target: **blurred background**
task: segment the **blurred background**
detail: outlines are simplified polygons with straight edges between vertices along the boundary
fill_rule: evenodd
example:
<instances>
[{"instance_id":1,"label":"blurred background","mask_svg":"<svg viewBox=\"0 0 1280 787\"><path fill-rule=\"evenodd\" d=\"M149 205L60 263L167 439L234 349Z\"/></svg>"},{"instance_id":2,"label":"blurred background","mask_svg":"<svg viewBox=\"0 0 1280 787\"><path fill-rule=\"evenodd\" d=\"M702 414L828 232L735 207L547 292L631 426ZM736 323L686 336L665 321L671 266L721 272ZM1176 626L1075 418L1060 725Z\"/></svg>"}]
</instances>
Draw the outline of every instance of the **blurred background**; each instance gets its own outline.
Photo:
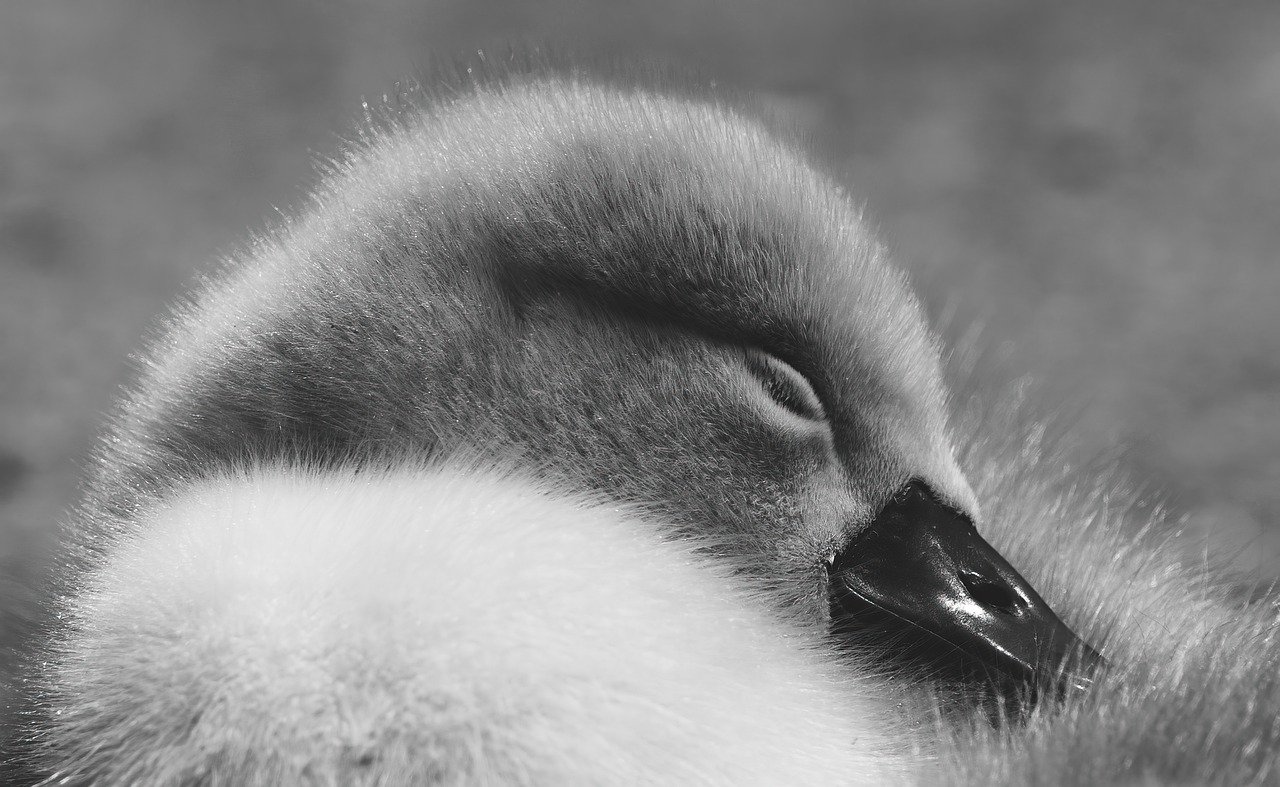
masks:
<instances>
[{"instance_id":1,"label":"blurred background","mask_svg":"<svg viewBox=\"0 0 1280 787\"><path fill-rule=\"evenodd\" d=\"M757 93L767 109L800 130L820 159L850 185L923 291L935 320L954 335L979 324L983 343L1013 372L1038 382L1043 408L1070 412L1080 458L1119 450L1131 476L1185 520L1188 550L1223 553L1245 581L1280 574L1280 6L1270 0L1210 4L1169 0L1087 0L1050 4L1012 0L884 1L832 0L651 0L632 2L497 0L183 2L42 0L0 4L0 606L14 609L51 528L74 497L80 463L129 368L127 358L156 316L215 257L302 200L316 158L333 155L357 126L362 97L377 98L401 76L486 49L498 58L511 45L547 44L582 58L669 64L703 81Z\"/></svg>"}]
</instances>

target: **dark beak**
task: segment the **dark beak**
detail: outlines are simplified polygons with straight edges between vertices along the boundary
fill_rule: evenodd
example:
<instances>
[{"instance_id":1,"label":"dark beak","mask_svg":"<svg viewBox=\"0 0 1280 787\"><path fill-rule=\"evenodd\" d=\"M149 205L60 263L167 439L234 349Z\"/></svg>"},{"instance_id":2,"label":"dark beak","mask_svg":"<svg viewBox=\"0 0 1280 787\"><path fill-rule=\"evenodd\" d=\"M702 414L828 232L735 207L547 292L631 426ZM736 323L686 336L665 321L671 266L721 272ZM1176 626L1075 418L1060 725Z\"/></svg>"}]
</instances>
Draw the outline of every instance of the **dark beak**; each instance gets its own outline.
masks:
<instances>
[{"instance_id":1,"label":"dark beak","mask_svg":"<svg viewBox=\"0 0 1280 787\"><path fill-rule=\"evenodd\" d=\"M1097 652L1079 639L1007 561L978 534L970 518L940 502L924 484L913 481L889 503L868 529L857 535L832 563L829 575L833 631L864 639L869 634L881 639L893 660L925 667L933 677L986 681L1007 695L1030 692L1033 697L1047 690L1059 696L1091 686L1093 673L1106 663Z\"/></svg>"}]
</instances>

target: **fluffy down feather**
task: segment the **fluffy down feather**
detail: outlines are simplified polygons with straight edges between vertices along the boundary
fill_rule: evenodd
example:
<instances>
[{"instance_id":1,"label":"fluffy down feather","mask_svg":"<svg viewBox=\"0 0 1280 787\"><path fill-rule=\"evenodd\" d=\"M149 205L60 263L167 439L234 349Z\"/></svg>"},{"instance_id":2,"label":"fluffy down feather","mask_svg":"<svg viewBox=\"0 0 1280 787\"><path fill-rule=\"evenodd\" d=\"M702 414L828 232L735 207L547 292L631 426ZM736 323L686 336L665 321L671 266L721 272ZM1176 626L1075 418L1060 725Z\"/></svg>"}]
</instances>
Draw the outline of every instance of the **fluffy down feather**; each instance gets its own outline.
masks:
<instances>
[{"instance_id":1,"label":"fluffy down feather","mask_svg":"<svg viewBox=\"0 0 1280 787\"><path fill-rule=\"evenodd\" d=\"M859 682L822 658L811 636L770 616L770 602L684 543L660 539L656 528L634 513L555 493L521 478L477 470L317 471L293 468L262 470L200 482L141 515L113 547L109 569L81 591L53 680L54 727L49 737L61 764L60 776L110 783L333 784L628 784L661 782L713 784L886 783L893 773L894 723L872 680Z\"/></svg>"}]
</instances>

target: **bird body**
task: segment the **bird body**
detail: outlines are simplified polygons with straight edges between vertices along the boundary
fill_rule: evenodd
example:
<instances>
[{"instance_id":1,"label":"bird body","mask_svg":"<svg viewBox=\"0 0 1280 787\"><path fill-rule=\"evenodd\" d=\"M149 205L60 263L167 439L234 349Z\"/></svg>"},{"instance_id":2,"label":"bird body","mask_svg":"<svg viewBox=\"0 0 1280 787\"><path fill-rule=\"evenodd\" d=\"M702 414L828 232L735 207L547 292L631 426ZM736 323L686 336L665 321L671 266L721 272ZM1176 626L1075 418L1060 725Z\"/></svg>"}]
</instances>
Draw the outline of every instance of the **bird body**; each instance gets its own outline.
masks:
<instances>
[{"instance_id":1,"label":"bird body","mask_svg":"<svg viewBox=\"0 0 1280 787\"><path fill-rule=\"evenodd\" d=\"M1089 782L1219 775L1267 776L1279 702L1273 612L1229 609L1206 580L1126 532L1112 477L1079 484L1027 433L990 417L949 419L938 344L911 290L846 195L761 125L722 105L532 73L482 82L397 114L329 170L305 212L255 242L172 318L110 428L73 521L55 617L28 662L23 762L66 783L637 783L1018 783L1071 781L1068 762L1084 758ZM979 672L1048 697L1014 725L987 725ZM1171 727L1178 704L1197 695L1238 711L1228 734L1208 708ZM1142 716L1203 757L1169 761ZM1221 628L1248 660L1200 644ZM1105 645L1110 668L1067 628ZM976 533L975 524L1023 570L1030 584ZM1237 698L1243 682L1259 691L1247 708Z\"/></svg>"}]
</instances>

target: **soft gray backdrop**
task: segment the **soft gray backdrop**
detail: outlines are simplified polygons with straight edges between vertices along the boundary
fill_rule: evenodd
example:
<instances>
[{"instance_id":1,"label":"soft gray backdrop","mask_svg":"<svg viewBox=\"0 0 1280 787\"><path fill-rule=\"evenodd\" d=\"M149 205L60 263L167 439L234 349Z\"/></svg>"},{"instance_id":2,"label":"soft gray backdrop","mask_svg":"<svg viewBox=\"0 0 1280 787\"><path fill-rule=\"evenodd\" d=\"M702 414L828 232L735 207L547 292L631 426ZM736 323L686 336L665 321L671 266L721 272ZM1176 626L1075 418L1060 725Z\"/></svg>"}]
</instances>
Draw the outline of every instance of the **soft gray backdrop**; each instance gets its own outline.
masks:
<instances>
[{"instance_id":1,"label":"soft gray backdrop","mask_svg":"<svg viewBox=\"0 0 1280 787\"><path fill-rule=\"evenodd\" d=\"M33 0L0 3L0 582L0 609L16 609L41 542L74 494L78 463L128 369L126 358L153 318L209 260L302 199L313 157L332 154L359 117L361 96L378 96L401 75L484 48L498 55L510 44L547 43L584 57L664 63L763 95L765 106L802 130L817 153L851 185L924 291L934 317L955 333L976 322L1004 366L1039 381L1044 408L1072 412L1081 458L1121 448L1131 476L1187 519L1191 555L1205 542L1224 550L1244 576L1271 577L1280 565L1280 7L1270 0L1229 3L1099 0L1052 4L1013 0L885 1L653 0L632 3L511 0L203 2Z\"/></svg>"}]
</instances>

